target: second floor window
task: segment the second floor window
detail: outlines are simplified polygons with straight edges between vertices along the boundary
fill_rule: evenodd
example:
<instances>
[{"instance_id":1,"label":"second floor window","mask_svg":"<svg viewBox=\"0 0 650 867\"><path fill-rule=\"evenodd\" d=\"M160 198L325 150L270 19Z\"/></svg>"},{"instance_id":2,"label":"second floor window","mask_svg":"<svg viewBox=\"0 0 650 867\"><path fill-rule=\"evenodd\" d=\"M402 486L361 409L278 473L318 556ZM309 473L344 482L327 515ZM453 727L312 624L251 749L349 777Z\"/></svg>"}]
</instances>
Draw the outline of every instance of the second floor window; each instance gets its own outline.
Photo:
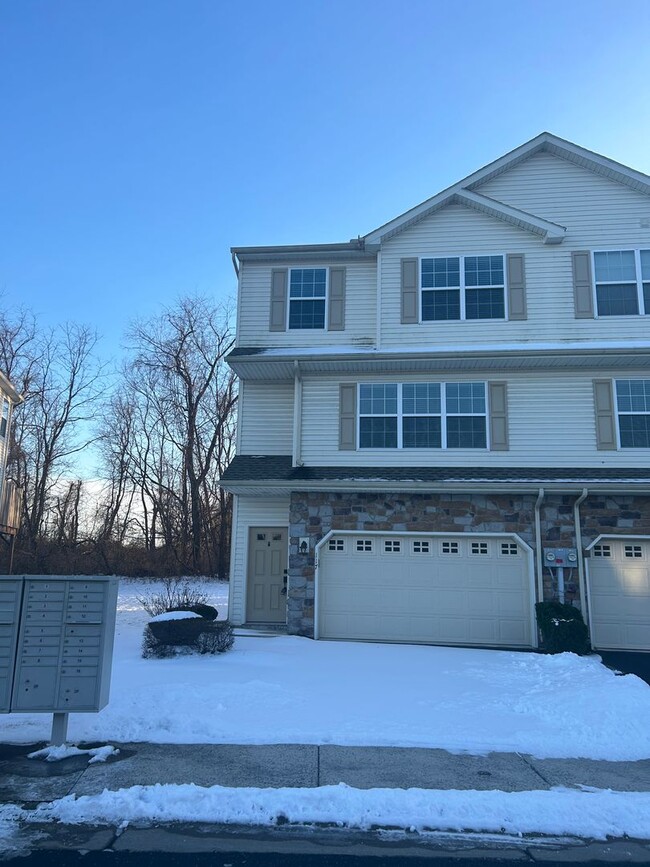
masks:
<instances>
[{"instance_id":1,"label":"second floor window","mask_svg":"<svg viewBox=\"0 0 650 867\"><path fill-rule=\"evenodd\" d=\"M327 273L325 268L313 268L311 269L291 269L289 285L289 329L325 329Z\"/></svg>"},{"instance_id":2,"label":"second floor window","mask_svg":"<svg viewBox=\"0 0 650 867\"><path fill-rule=\"evenodd\" d=\"M650 314L650 250L619 250L594 252L594 268L597 310L598 316L631 315Z\"/></svg>"},{"instance_id":3,"label":"second floor window","mask_svg":"<svg viewBox=\"0 0 650 867\"><path fill-rule=\"evenodd\" d=\"M504 259L502 255L488 256L475 256L422 258L421 263L421 321L492 319L505 319L505 290Z\"/></svg>"},{"instance_id":4,"label":"second floor window","mask_svg":"<svg viewBox=\"0 0 650 867\"><path fill-rule=\"evenodd\" d=\"M8 400L4 399L2 406L2 416L0 420L0 438L4 439L7 435L7 431L9 415L9 410L10 406Z\"/></svg>"},{"instance_id":5,"label":"second floor window","mask_svg":"<svg viewBox=\"0 0 650 867\"><path fill-rule=\"evenodd\" d=\"M650 380L616 380L616 397L620 443L621 448L650 448Z\"/></svg>"},{"instance_id":6,"label":"second floor window","mask_svg":"<svg viewBox=\"0 0 650 867\"><path fill-rule=\"evenodd\" d=\"M359 448L487 448L487 407L485 382L464 382L460 383L418 383L360 384L359 389Z\"/></svg>"}]
</instances>

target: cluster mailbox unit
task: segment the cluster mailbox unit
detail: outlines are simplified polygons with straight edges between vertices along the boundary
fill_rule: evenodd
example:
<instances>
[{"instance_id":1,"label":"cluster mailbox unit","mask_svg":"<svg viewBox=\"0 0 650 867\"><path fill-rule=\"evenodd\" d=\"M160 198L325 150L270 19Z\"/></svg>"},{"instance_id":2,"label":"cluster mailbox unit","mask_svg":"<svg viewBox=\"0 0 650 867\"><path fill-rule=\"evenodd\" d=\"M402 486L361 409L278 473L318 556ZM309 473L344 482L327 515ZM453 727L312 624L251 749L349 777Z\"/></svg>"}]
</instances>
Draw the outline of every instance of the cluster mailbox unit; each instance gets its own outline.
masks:
<instances>
[{"instance_id":1,"label":"cluster mailbox unit","mask_svg":"<svg viewBox=\"0 0 650 867\"><path fill-rule=\"evenodd\" d=\"M68 712L97 712L108 703L119 579L113 577L59 576L0 576L0 712L45 712L54 714L52 741L59 744L65 740Z\"/></svg>"}]
</instances>

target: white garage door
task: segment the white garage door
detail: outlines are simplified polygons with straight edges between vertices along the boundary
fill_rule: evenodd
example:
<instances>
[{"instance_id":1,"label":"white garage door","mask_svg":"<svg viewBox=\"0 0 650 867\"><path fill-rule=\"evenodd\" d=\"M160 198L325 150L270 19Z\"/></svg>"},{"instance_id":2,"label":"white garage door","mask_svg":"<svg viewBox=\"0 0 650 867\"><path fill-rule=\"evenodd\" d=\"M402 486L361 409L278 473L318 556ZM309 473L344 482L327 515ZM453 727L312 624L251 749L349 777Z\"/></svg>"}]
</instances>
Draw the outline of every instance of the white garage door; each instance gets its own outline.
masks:
<instances>
[{"instance_id":1,"label":"white garage door","mask_svg":"<svg viewBox=\"0 0 650 867\"><path fill-rule=\"evenodd\" d=\"M650 540L627 538L622 539L602 538L591 549L587 562L588 594L591 640L594 649L650 650Z\"/></svg>"},{"instance_id":2,"label":"white garage door","mask_svg":"<svg viewBox=\"0 0 650 867\"><path fill-rule=\"evenodd\" d=\"M341 535L330 538L321 549L319 560L318 619L320 637L327 638L519 647L533 646L532 613L532 578L525 549L511 537L488 538L469 534L461 538L433 536Z\"/></svg>"}]
</instances>

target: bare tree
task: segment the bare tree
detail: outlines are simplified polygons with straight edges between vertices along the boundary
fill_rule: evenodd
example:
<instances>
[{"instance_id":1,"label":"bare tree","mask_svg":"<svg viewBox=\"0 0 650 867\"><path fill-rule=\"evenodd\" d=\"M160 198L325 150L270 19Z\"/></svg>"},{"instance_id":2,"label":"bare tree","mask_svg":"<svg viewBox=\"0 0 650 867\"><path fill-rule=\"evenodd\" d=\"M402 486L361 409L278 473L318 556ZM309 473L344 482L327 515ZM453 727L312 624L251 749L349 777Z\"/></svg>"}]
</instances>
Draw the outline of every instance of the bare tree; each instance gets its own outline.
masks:
<instances>
[{"instance_id":1,"label":"bare tree","mask_svg":"<svg viewBox=\"0 0 650 867\"><path fill-rule=\"evenodd\" d=\"M144 544L151 551L162 545L180 568L196 572L207 569L223 576L227 567L230 502L218 486L220 475L232 456L235 406L237 398L235 379L224 359L233 342L229 322L229 310L200 297L184 298L157 317L134 325L129 334L131 357L124 366L119 395L115 400L109 422L103 425L104 465L112 478L113 514L124 508L127 491L136 491L140 501L137 508L133 499L128 500L131 518L139 523Z\"/></svg>"}]
</instances>

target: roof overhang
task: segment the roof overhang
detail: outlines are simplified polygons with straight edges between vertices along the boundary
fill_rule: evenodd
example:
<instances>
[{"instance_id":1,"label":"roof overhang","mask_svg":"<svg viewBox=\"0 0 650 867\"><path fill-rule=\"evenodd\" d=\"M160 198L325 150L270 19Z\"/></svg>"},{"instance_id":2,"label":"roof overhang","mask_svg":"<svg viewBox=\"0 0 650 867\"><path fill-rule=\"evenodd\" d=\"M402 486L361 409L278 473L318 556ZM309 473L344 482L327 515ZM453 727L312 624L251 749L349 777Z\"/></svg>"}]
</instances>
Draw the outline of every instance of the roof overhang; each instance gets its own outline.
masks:
<instances>
[{"instance_id":1,"label":"roof overhang","mask_svg":"<svg viewBox=\"0 0 650 867\"><path fill-rule=\"evenodd\" d=\"M222 481L221 486L230 493L255 497L265 497L287 495L295 491L341 492L428 493L536 494L542 487L546 494L580 495L586 487L590 494L650 495L650 478L637 481L621 480L604 481L591 479L586 475L583 480L548 481L531 479L506 482L499 480L454 481L436 482L412 480L397 481L377 479L311 480L280 481L276 479L243 481Z\"/></svg>"},{"instance_id":2,"label":"roof overhang","mask_svg":"<svg viewBox=\"0 0 650 867\"><path fill-rule=\"evenodd\" d=\"M298 262L311 262L320 261L335 262L376 260L378 245L366 244L365 239L359 238L343 243L276 246L232 247L231 254L241 263L245 262L264 263L278 261L289 263Z\"/></svg>"},{"instance_id":3,"label":"roof overhang","mask_svg":"<svg viewBox=\"0 0 650 867\"><path fill-rule=\"evenodd\" d=\"M243 380L282 381L293 379L297 363L302 375L367 375L477 371L578 370L626 370L650 368L650 341L627 341L623 343L586 341L566 344L535 343L511 345L456 346L445 348L423 347L397 351L378 351L368 347L341 347L335 352L330 347L327 353L311 347L273 349L237 348L226 359L233 371Z\"/></svg>"},{"instance_id":4,"label":"roof overhang","mask_svg":"<svg viewBox=\"0 0 650 867\"><path fill-rule=\"evenodd\" d=\"M15 404L22 403L23 398L10 381L4 374L0 372L0 390Z\"/></svg>"}]
</instances>

